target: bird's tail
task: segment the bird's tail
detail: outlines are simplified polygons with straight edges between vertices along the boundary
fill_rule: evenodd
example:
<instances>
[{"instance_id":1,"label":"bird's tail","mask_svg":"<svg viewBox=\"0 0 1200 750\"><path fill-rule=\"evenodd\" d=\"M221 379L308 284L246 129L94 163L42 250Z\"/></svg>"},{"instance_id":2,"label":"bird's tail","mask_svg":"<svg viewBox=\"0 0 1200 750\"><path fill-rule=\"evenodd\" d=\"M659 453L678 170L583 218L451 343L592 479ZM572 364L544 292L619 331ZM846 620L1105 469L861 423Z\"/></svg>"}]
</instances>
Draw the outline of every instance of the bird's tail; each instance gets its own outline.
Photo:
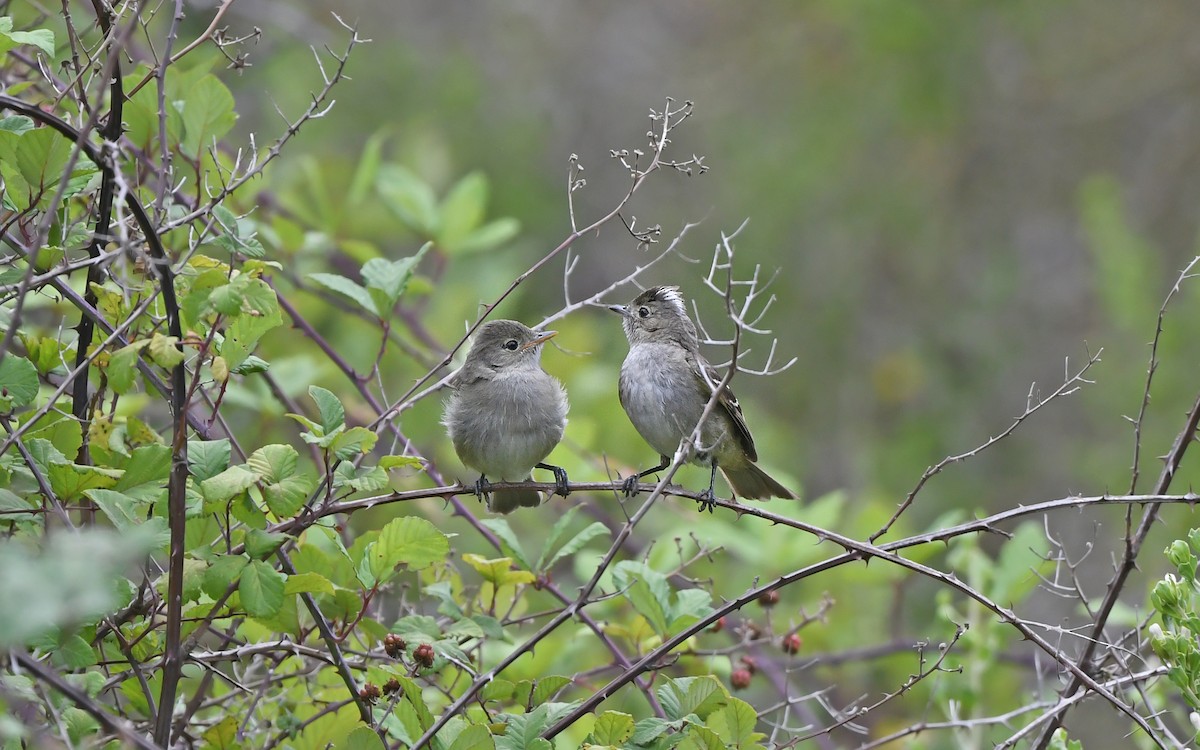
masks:
<instances>
[{"instance_id":1,"label":"bird's tail","mask_svg":"<svg viewBox=\"0 0 1200 750\"><path fill-rule=\"evenodd\" d=\"M491 490L487 502L489 510L494 513L506 514L515 510L519 507L537 507L542 503L543 497L541 493L535 490L527 489L508 489L504 490Z\"/></svg>"},{"instance_id":2,"label":"bird's tail","mask_svg":"<svg viewBox=\"0 0 1200 750\"><path fill-rule=\"evenodd\" d=\"M752 463L747 463L744 467L733 469L719 467L736 496L751 499L767 499L772 498L799 499L797 495L769 476L763 469Z\"/></svg>"}]
</instances>

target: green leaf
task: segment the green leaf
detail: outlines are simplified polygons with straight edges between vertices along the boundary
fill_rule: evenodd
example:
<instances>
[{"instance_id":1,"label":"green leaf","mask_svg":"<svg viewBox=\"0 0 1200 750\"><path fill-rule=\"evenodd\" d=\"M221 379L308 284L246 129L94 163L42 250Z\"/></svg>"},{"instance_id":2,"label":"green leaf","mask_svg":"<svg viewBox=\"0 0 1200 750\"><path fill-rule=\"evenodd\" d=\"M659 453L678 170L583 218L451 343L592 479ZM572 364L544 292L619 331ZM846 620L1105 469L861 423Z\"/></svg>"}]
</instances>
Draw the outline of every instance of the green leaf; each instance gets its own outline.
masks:
<instances>
[{"instance_id":1,"label":"green leaf","mask_svg":"<svg viewBox=\"0 0 1200 750\"><path fill-rule=\"evenodd\" d=\"M385 746L376 732L366 725L360 725L349 733L344 742L336 743L335 747L341 750L384 750Z\"/></svg>"},{"instance_id":2,"label":"green leaf","mask_svg":"<svg viewBox=\"0 0 1200 750\"><path fill-rule=\"evenodd\" d=\"M467 236L480 225L484 217L488 198L488 180L482 172L474 172L465 176L450 189L442 203L440 211L439 244L450 246Z\"/></svg>"},{"instance_id":3,"label":"green leaf","mask_svg":"<svg viewBox=\"0 0 1200 750\"><path fill-rule=\"evenodd\" d=\"M165 336L156 332L149 341L149 348L150 354L155 363L165 368L173 368L184 360L184 353L176 346L179 339L173 336Z\"/></svg>"},{"instance_id":4,"label":"green leaf","mask_svg":"<svg viewBox=\"0 0 1200 750\"><path fill-rule=\"evenodd\" d=\"M225 502L246 491L256 483L257 475L240 465L235 465L200 483L200 489L206 501L214 503Z\"/></svg>"},{"instance_id":5,"label":"green leaf","mask_svg":"<svg viewBox=\"0 0 1200 750\"><path fill-rule=\"evenodd\" d=\"M19 212L32 208L47 209L55 197L74 149L74 143L50 128L37 128L20 134L10 131L0 131L0 176L4 183L4 202ZM77 159L74 171L67 177L63 198L68 198L83 191L99 170L86 156Z\"/></svg>"},{"instance_id":6,"label":"green leaf","mask_svg":"<svg viewBox=\"0 0 1200 750\"><path fill-rule=\"evenodd\" d=\"M365 427L358 426L346 430L336 435L329 441L328 448L335 457L348 461L352 460L360 454L370 453L378 439L378 435Z\"/></svg>"},{"instance_id":7,"label":"green leaf","mask_svg":"<svg viewBox=\"0 0 1200 750\"><path fill-rule=\"evenodd\" d=\"M217 750L234 750L240 747L236 741L236 737L239 724L238 720L232 716L226 716L203 733L202 737L206 749Z\"/></svg>"},{"instance_id":8,"label":"green leaf","mask_svg":"<svg viewBox=\"0 0 1200 750\"><path fill-rule=\"evenodd\" d=\"M54 661L58 664L73 670L84 669L97 663L95 651L88 642L78 635L70 635L59 642L54 650Z\"/></svg>"},{"instance_id":9,"label":"green leaf","mask_svg":"<svg viewBox=\"0 0 1200 750\"><path fill-rule=\"evenodd\" d=\"M591 734L591 742L601 745L620 746L632 737L634 730L634 719L630 714L614 711L606 711L597 718Z\"/></svg>"},{"instance_id":10,"label":"green leaf","mask_svg":"<svg viewBox=\"0 0 1200 750\"><path fill-rule=\"evenodd\" d=\"M377 581L382 581L391 575L397 566L403 564L414 570L425 568L445 558L449 553L449 538L427 520L415 517L405 517L393 520L383 527L377 539L367 547L365 557L368 568Z\"/></svg>"},{"instance_id":11,"label":"green leaf","mask_svg":"<svg viewBox=\"0 0 1200 750\"><path fill-rule=\"evenodd\" d=\"M665 576L644 563L626 560L613 567L613 581L634 607L651 625L659 635L666 635L671 609L671 589Z\"/></svg>"},{"instance_id":12,"label":"green leaf","mask_svg":"<svg viewBox=\"0 0 1200 750\"><path fill-rule=\"evenodd\" d=\"M482 577L498 588L502 586L533 583L536 579L532 572L512 569L512 559L508 557L492 559L485 559L479 555L471 553L463 554L462 559L480 573Z\"/></svg>"},{"instance_id":13,"label":"green leaf","mask_svg":"<svg viewBox=\"0 0 1200 750\"><path fill-rule=\"evenodd\" d=\"M202 591L215 601L221 597L250 561L243 555L222 555L215 560L205 572L202 582Z\"/></svg>"},{"instance_id":14,"label":"green leaf","mask_svg":"<svg viewBox=\"0 0 1200 750\"><path fill-rule=\"evenodd\" d=\"M336 274L322 273L311 273L307 277L314 282L326 288L350 299L377 318L382 318L383 314L377 305L373 297L366 288L347 278Z\"/></svg>"},{"instance_id":15,"label":"green leaf","mask_svg":"<svg viewBox=\"0 0 1200 750\"><path fill-rule=\"evenodd\" d=\"M245 539L245 550L253 558L264 558L280 547L288 538L287 534L268 532L256 529L252 529L247 532Z\"/></svg>"},{"instance_id":16,"label":"green leaf","mask_svg":"<svg viewBox=\"0 0 1200 750\"><path fill-rule=\"evenodd\" d=\"M310 475L297 473L298 454L291 446L280 444L272 444L256 450L247 460L247 467L259 477L265 501L272 512L279 518L290 518L304 505L315 486L315 481Z\"/></svg>"},{"instance_id":17,"label":"green leaf","mask_svg":"<svg viewBox=\"0 0 1200 750\"><path fill-rule=\"evenodd\" d=\"M344 461L339 463L334 473L334 485L337 490L347 487L357 491L374 491L381 490L389 486L389 480L387 474L379 466L369 466L356 468L351 461Z\"/></svg>"},{"instance_id":18,"label":"green leaf","mask_svg":"<svg viewBox=\"0 0 1200 750\"><path fill-rule=\"evenodd\" d=\"M148 501L157 500L161 495L168 481L172 459L171 450L167 445L154 444L135 448L124 468L124 473L113 488L118 491L123 492L139 500Z\"/></svg>"},{"instance_id":19,"label":"green leaf","mask_svg":"<svg viewBox=\"0 0 1200 750\"><path fill-rule=\"evenodd\" d=\"M677 721L691 714L696 714L701 720L705 720L709 714L726 704L728 699L723 687L712 675L706 675L699 677L688 677L669 680L656 691L669 720Z\"/></svg>"},{"instance_id":20,"label":"green leaf","mask_svg":"<svg viewBox=\"0 0 1200 750\"><path fill-rule=\"evenodd\" d=\"M0 130L11 132L18 134L34 129L34 123L32 119L23 115L17 115L15 116L0 117Z\"/></svg>"},{"instance_id":21,"label":"green leaf","mask_svg":"<svg viewBox=\"0 0 1200 750\"><path fill-rule=\"evenodd\" d=\"M242 604L248 614L260 618L271 617L279 611L284 601L285 576L263 561L256 560L249 563L241 574L238 590Z\"/></svg>"},{"instance_id":22,"label":"green leaf","mask_svg":"<svg viewBox=\"0 0 1200 750\"><path fill-rule=\"evenodd\" d=\"M80 499L85 491L93 489L105 489L113 487L123 472L94 466L85 466L73 464L55 464L50 466L47 473L51 488L62 502Z\"/></svg>"},{"instance_id":23,"label":"green leaf","mask_svg":"<svg viewBox=\"0 0 1200 750\"><path fill-rule=\"evenodd\" d=\"M345 417L345 410L339 399L330 391L324 388L315 385L309 387L308 391L310 396L317 405L320 416L320 423L325 434L329 434L338 427L344 425Z\"/></svg>"},{"instance_id":24,"label":"green leaf","mask_svg":"<svg viewBox=\"0 0 1200 750\"><path fill-rule=\"evenodd\" d=\"M572 682L571 678L560 675L547 675L536 680L535 685L528 701L529 707L537 707L554 697L557 693Z\"/></svg>"},{"instance_id":25,"label":"green leaf","mask_svg":"<svg viewBox=\"0 0 1200 750\"><path fill-rule=\"evenodd\" d=\"M86 739L100 730L100 725L97 719L89 713L75 706L70 706L63 710L62 719L67 731L67 736L73 746L77 747L87 745Z\"/></svg>"},{"instance_id":26,"label":"green leaf","mask_svg":"<svg viewBox=\"0 0 1200 750\"><path fill-rule=\"evenodd\" d=\"M235 316L227 328L221 348L221 354L225 359L230 370L237 370L248 357L263 335L283 324L282 315L274 291L260 279L253 279L247 290L246 301L250 308Z\"/></svg>"},{"instance_id":27,"label":"green leaf","mask_svg":"<svg viewBox=\"0 0 1200 750\"><path fill-rule=\"evenodd\" d=\"M288 576L284 590L285 596L301 593L334 594L335 590L334 586L326 577L314 572L306 572Z\"/></svg>"},{"instance_id":28,"label":"green leaf","mask_svg":"<svg viewBox=\"0 0 1200 750\"><path fill-rule=\"evenodd\" d=\"M196 481L200 482L213 477L225 470L229 465L231 454L231 444L229 439L218 439L209 441L189 440L187 454L189 471Z\"/></svg>"},{"instance_id":29,"label":"green leaf","mask_svg":"<svg viewBox=\"0 0 1200 750\"><path fill-rule=\"evenodd\" d=\"M551 553L554 547L563 535L581 506L576 505L567 511L555 524L547 536L537 563L535 570L540 571L545 571L552 567L559 559L576 552L592 539L598 536L610 534L608 528L600 522L595 522L578 533L555 552Z\"/></svg>"},{"instance_id":30,"label":"green leaf","mask_svg":"<svg viewBox=\"0 0 1200 750\"><path fill-rule=\"evenodd\" d=\"M447 750L496 750L495 740L485 726L477 724L467 726L461 731Z\"/></svg>"},{"instance_id":31,"label":"green leaf","mask_svg":"<svg viewBox=\"0 0 1200 750\"><path fill-rule=\"evenodd\" d=\"M461 240L446 248L448 254L459 256L468 255L488 251L500 246L510 241L520 233L520 223L514 218L501 218L488 223Z\"/></svg>"},{"instance_id":32,"label":"green leaf","mask_svg":"<svg viewBox=\"0 0 1200 750\"><path fill-rule=\"evenodd\" d=\"M112 353L109 357L108 364L105 370L109 386L118 394L126 394L133 388L137 364L140 350L150 344L149 340L143 340L134 342Z\"/></svg>"},{"instance_id":33,"label":"green leaf","mask_svg":"<svg viewBox=\"0 0 1200 750\"><path fill-rule=\"evenodd\" d=\"M425 254L433 245L427 241L415 255L407 258L391 261L381 258L372 258L362 268L362 276L380 314L389 313L403 294L413 274L415 268Z\"/></svg>"},{"instance_id":34,"label":"green leaf","mask_svg":"<svg viewBox=\"0 0 1200 750\"><path fill-rule=\"evenodd\" d=\"M726 750L726 746L715 732L705 726L695 725L690 725L685 729L683 741L677 747L681 750Z\"/></svg>"},{"instance_id":35,"label":"green leaf","mask_svg":"<svg viewBox=\"0 0 1200 750\"><path fill-rule=\"evenodd\" d=\"M369 189L376 181L382 157L383 146L390 135L385 130L375 133L367 139L353 175L350 186L346 194L346 205L355 206L360 204L367 198Z\"/></svg>"},{"instance_id":36,"label":"green leaf","mask_svg":"<svg viewBox=\"0 0 1200 750\"><path fill-rule=\"evenodd\" d=\"M481 701L507 701L511 699L514 693L515 687L514 683L508 680L500 678L495 678L486 684L480 692Z\"/></svg>"},{"instance_id":37,"label":"green leaf","mask_svg":"<svg viewBox=\"0 0 1200 750\"><path fill-rule=\"evenodd\" d=\"M706 721L707 726L719 735L725 744L738 747L756 743L765 736L755 731L757 724L757 713L751 705L739 699L730 697L727 705L710 715Z\"/></svg>"},{"instance_id":38,"label":"green leaf","mask_svg":"<svg viewBox=\"0 0 1200 750\"><path fill-rule=\"evenodd\" d=\"M36 367L27 359L9 353L0 362L0 410L6 411L32 403L38 392L38 377Z\"/></svg>"},{"instance_id":39,"label":"green leaf","mask_svg":"<svg viewBox=\"0 0 1200 750\"><path fill-rule=\"evenodd\" d=\"M495 534L500 540L503 551L517 560L523 568L530 570L537 569L530 562L518 538L507 521L501 518L481 519L481 523Z\"/></svg>"},{"instance_id":40,"label":"green leaf","mask_svg":"<svg viewBox=\"0 0 1200 750\"><path fill-rule=\"evenodd\" d=\"M397 455L388 455L380 458L379 463L380 469L389 470L396 468L412 468L421 469L424 465L423 461L419 456Z\"/></svg>"},{"instance_id":41,"label":"green leaf","mask_svg":"<svg viewBox=\"0 0 1200 750\"><path fill-rule=\"evenodd\" d=\"M439 222L435 196L433 190L424 182L410 171L398 165L388 164L381 168L377 181L380 196L384 202L408 228L424 238L431 238L436 234Z\"/></svg>"},{"instance_id":42,"label":"green leaf","mask_svg":"<svg viewBox=\"0 0 1200 750\"><path fill-rule=\"evenodd\" d=\"M183 137L180 147L190 157L197 158L232 128L237 118L234 108L234 98L223 82L213 74L207 74L187 90L182 109Z\"/></svg>"},{"instance_id":43,"label":"green leaf","mask_svg":"<svg viewBox=\"0 0 1200 750\"><path fill-rule=\"evenodd\" d=\"M12 31L12 17L3 19L5 24L0 27L0 40L10 40L9 43L0 43L0 55L18 44L28 44L36 47L53 59L55 52L54 32L48 29L38 29L27 31Z\"/></svg>"},{"instance_id":44,"label":"green leaf","mask_svg":"<svg viewBox=\"0 0 1200 750\"><path fill-rule=\"evenodd\" d=\"M633 744L641 746L649 745L655 740L667 732L672 728L672 723L660 718L654 717L640 720L636 723L634 733L631 739Z\"/></svg>"}]
</instances>

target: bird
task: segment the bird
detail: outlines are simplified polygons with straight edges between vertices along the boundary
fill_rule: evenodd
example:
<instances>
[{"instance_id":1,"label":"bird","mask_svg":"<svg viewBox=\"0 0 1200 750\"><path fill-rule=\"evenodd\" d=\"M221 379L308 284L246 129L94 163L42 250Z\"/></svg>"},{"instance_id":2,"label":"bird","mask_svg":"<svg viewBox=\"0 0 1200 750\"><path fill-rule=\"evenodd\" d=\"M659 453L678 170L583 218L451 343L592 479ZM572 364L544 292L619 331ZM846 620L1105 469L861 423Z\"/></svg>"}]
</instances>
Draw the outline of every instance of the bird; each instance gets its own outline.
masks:
<instances>
[{"instance_id":1,"label":"bird","mask_svg":"<svg viewBox=\"0 0 1200 750\"><path fill-rule=\"evenodd\" d=\"M567 421L568 402L566 392L560 382L542 369L540 359L543 344L556 335L557 331L536 331L515 320L494 320L481 325L462 366L448 379L451 394L446 401L442 422L462 463L481 474L474 487L476 496L487 500L489 511L506 514L520 507L536 507L542 503L541 493L531 489L489 490L490 481L530 481L533 467L553 471L557 495L569 495L568 478L564 469L542 462L562 438Z\"/></svg>"},{"instance_id":2,"label":"bird","mask_svg":"<svg viewBox=\"0 0 1200 750\"><path fill-rule=\"evenodd\" d=\"M641 293L627 305L612 305L607 309L620 314L630 349L619 372L619 400L638 433L660 456L660 464L627 478L622 488L627 496L635 496L639 479L665 469L683 439L691 436L722 377L701 353L697 330L687 314L683 298L677 286L655 286ZM704 423L701 438L690 458L692 463L710 467L710 484L699 500L701 510L713 511L715 474L719 468L736 496L758 499L798 497L756 465L757 451L738 402L727 385L718 397L715 407Z\"/></svg>"}]
</instances>

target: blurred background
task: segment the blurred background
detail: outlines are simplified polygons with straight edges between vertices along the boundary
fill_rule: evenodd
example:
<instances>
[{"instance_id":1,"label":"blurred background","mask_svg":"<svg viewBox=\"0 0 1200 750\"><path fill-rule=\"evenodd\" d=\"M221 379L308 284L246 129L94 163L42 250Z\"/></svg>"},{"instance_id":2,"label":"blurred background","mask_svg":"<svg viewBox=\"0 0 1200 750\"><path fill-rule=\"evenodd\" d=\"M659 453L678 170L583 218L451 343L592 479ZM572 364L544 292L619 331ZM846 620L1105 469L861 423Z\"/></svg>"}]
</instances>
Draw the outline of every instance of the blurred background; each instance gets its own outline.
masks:
<instances>
[{"instance_id":1,"label":"blurred background","mask_svg":"<svg viewBox=\"0 0 1200 750\"><path fill-rule=\"evenodd\" d=\"M678 283L710 323L720 323L720 300L701 285L714 244L748 218L737 244L738 270L778 269L777 302L762 325L775 329L781 354L800 361L783 375L735 380L765 466L818 502L810 519L862 537L880 525L930 464L984 443L1103 347L1086 389L1049 405L998 446L933 480L895 534L923 529L942 519L1064 496L1129 491L1134 432L1127 420L1141 405L1157 311L1181 270L1196 253L1200 152L1200 6L1187 0L1034 2L791 2L585 3L343 0L299 3L240 0L226 17L231 33L268 32L247 50L252 67L224 78L234 88L243 136L279 132L279 114L301 111L319 82L309 45L340 48L346 33L330 18L333 11L373 42L354 50L333 112L303 129L291 154L273 165L264 191L308 238L288 269L298 277L331 266L353 278L365 248L393 259L410 255L422 244L381 202L338 205L368 141L383 132L382 153L443 193L470 172L482 172L491 188L487 216L515 218L521 230L504 246L467 257L437 257L421 265L431 281L419 311L428 336L412 344L436 359L515 277L570 234L565 187L572 153L586 166L587 188L575 195L582 224L612 209L629 182L608 151L645 147L649 113L670 98L695 101L695 116L674 133L673 157L704 156L707 175L660 174L636 195L625 216L663 229L663 242L692 221L682 253L648 272L644 283ZM551 457L580 479L653 462L617 405L615 379L626 346L616 319L596 308L557 323L562 350L547 349L543 362L571 391L572 410L567 442ZM1149 488L1196 392L1200 296L1186 284L1168 314L1145 432L1140 491ZM876 577L867 597L842 595L831 617L856 624L847 632L807 635L815 651L878 642L886 625L899 637L946 639L947 625L931 623L925 584L904 588ZM783 534L756 560L750 522L703 521L681 504L658 530L726 545L743 565L727 568L732 590L828 553ZM1052 515L1043 530L1077 556L1096 544L1080 578L1087 596L1101 597L1124 526L1123 510ZM606 286L652 256L616 222L575 244L581 262L569 282L575 300ZM496 314L534 322L562 307L563 256L523 283ZM369 368L379 340L368 325L314 300L309 313L355 363ZM441 405L431 398L406 414L401 426L452 477L465 476L437 425ZM1170 509L1129 592L1128 622L1136 622L1165 542L1197 522L1187 509ZM275 333L265 344L283 374L290 354L299 383L321 364ZM1021 611L1059 625L1081 615L1076 604L1037 594ZM398 355L384 370L393 399L425 371L425 364ZM909 657L895 661L893 677L837 675L848 695L901 682ZM823 590L784 591L785 604L812 609ZM1075 733L1107 732L1104 710L1094 722L1073 713ZM1188 462L1172 489L1184 491L1199 474ZM191 23L202 29L211 13L194 5ZM628 286L607 301L622 304L637 292ZM688 484L705 481L699 469L681 475Z\"/></svg>"}]
</instances>

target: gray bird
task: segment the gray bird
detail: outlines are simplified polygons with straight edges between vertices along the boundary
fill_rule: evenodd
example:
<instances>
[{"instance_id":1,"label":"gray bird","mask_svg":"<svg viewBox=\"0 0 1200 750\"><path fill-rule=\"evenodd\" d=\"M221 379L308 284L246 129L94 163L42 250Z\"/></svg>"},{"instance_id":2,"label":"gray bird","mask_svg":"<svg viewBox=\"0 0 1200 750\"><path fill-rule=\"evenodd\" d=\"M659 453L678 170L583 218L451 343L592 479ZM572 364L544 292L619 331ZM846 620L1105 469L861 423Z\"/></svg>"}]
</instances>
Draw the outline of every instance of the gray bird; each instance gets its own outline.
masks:
<instances>
[{"instance_id":1,"label":"gray bird","mask_svg":"<svg viewBox=\"0 0 1200 750\"><path fill-rule=\"evenodd\" d=\"M608 307L620 315L630 348L620 371L619 400L637 431L660 456L661 464L626 479L623 489L627 495L636 494L638 479L667 468L682 439L692 434L717 384L723 379L700 352L699 338L676 286L656 286L640 294L629 305ZM757 451L736 399L730 388L724 388L703 427L700 444L695 448L691 462L711 467L710 482L700 506L712 512L716 471L720 469L736 496L753 499L782 498L794 499L798 497L756 465Z\"/></svg>"},{"instance_id":2,"label":"gray bird","mask_svg":"<svg viewBox=\"0 0 1200 750\"><path fill-rule=\"evenodd\" d=\"M541 369L540 356L543 343L556 335L555 331L535 331L514 320L494 320L481 325L462 367L451 377L452 394L446 402L443 422L461 461L481 474L475 485L476 495L487 498L489 511L506 514L521 506L536 507L542 502L541 494L534 490L489 490L489 478L494 481L529 481L534 467L553 471L558 495L570 494L564 469L541 462L562 439L568 408L566 394L560 382Z\"/></svg>"}]
</instances>

